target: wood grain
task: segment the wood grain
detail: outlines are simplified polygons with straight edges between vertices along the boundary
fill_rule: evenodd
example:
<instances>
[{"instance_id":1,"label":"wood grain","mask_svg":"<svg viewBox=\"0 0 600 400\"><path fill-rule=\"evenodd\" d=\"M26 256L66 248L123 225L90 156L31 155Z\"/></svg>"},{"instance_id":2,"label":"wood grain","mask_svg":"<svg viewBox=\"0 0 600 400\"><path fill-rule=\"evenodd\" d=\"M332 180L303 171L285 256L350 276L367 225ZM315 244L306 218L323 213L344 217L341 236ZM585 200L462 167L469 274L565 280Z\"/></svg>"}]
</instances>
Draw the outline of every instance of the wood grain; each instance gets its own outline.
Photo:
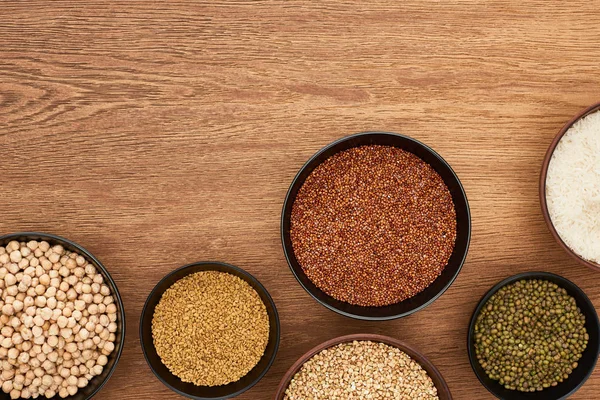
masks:
<instances>
[{"instance_id":1,"label":"wood grain","mask_svg":"<svg viewBox=\"0 0 600 400\"><path fill-rule=\"evenodd\" d=\"M575 263L554 242L543 221L537 197L537 180L544 152L558 130L574 113L599 100L600 16L594 1L452 0L437 2L420 0L359 2L290 0L233 1L89 1L84 3L33 1L0 2L0 232L44 231L68 237L89 249L107 266L122 292L127 315L127 337L124 355L115 374L97 399L178 399L153 376L143 360L137 333L139 313L148 292L163 275L181 265L198 260L221 260L243 267L264 282L278 306L282 322L282 344L276 362L263 380L239 399L270 399L286 369L309 348L338 335L363 332L391 335L421 349L443 373L457 400L492 398L474 377L466 355L466 326L476 302L490 286L506 276L531 269L560 273L582 287L600 308L600 275ZM280 211L288 185L304 161L324 145L344 135L366 130L386 130L408 134L434 147L453 166L465 186L473 214L473 237L466 265L453 286L431 306L405 319L380 323L359 322L336 315L317 304L298 285L286 265L279 238ZM573 399L600 399L600 376L597 371Z\"/></svg>"}]
</instances>

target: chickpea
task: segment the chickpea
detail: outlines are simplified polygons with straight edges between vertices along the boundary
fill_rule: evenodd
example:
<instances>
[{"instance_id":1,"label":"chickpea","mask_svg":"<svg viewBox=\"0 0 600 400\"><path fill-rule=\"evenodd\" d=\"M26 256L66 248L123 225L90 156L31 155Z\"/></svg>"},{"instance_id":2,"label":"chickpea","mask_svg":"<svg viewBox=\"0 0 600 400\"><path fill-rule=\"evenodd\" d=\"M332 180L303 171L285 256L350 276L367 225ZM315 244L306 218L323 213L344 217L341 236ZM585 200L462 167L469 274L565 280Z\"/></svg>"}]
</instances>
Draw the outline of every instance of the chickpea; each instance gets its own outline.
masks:
<instances>
[{"instance_id":1,"label":"chickpea","mask_svg":"<svg viewBox=\"0 0 600 400\"><path fill-rule=\"evenodd\" d=\"M62 315L59 318L58 316L57 323L58 327L63 328L64 328L67 326L68 320L66 316Z\"/></svg>"},{"instance_id":2,"label":"chickpea","mask_svg":"<svg viewBox=\"0 0 600 400\"><path fill-rule=\"evenodd\" d=\"M5 304L2 308L2 312L4 315L11 316L13 315L15 311L13 305L9 304Z\"/></svg>"},{"instance_id":3,"label":"chickpea","mask_svg":"<svg viewBox=\"0 0 600 400\"><path fill-rule=\"evenodd\" d=\"M18 264L14 263L8 263L7 266L8 272L9 272L14 275L17 279L18 282L19 280L17 276L17 275L20 271Z\"/></svg>"},{"instance_id":4,"label":"chickpea","mask_svg":"<svg viewBox=\"0 0 600 400\"><path fill-rule=\"evenodd\" d=\"M15 250L10 253L10 259L13 263L17 263L22 260L22 255L20 251L16 250Z\"/></svg>"},{"instance_id":5,"label":"chickpea","mask_svg":"<svg viewBox=\"0 0 600 400\"><path fill-rule=\"evenodd\" d=\"M14 297L15 296L19 293L18 286L14 285L13 286L7 287L4 291L6 295Z\"/></svg>"},{"instance_id":6,"label":"chickpea","mask_svg":"<svg viewBox=\"0 0 600 400\"><path fill-rule=\"evenodd\" d=\"M61 309L57 307L52 312L52 316L51 320L55 321L59 318L58 317L62 315L62 313Z\"/></svg>"},{"instance_id":7,"label":"chickpea","mask_svg":"<svg viewBox=\"0 0 600 400\"><path fill-rule=\"evenodd\" d=\"M2 390L6 393L8 393L12 391L13 387L13 382L9 380L2 383Z\"/></svg>"},{"instance_id":8,"label":"chickpea","mask_svg":"<svg viewBox=\"0 0 600 400\"><path fill-rule=\"evenodd\" d=\"M38 297L42 297L42 296L45 292L46 291L46 287L44 285L40 284L38 284L35 288L35 293L36 293ZM37 303L36 304L37 306Z\"/></svg>"},{"instance_id":9,"label":"chickpea","mask_svg":"<svg viewBox=\"0 0 600 400\"><path fill-rule=\"evenodd\" d=\"M19 355L19 351L15 348L12 348L8 350L8 355L7 353L8 358L12 360L17 359Z\"/></svg>"},{"instance_id":10,"label":"chickpea","mask_svg":"<svg viewBox=\"0 0 600 400\"><path fill-rule=\"evenodd\" d=\"M107 285L102 285L100 291L100 293L104 296L109 296L110 294L110 290Z\"/></svg>"},{"instance_id":11,"label":"chickpea","mask_svg":"<svg viewBox=\"0 0 600 400\"><path fill-rule=\"evenodd\" d=\"M64 299L65 301L67 297L65 292L61 290L58 290L55 296L57 301L62 302L64 302ZM63 304L64 307L64 303Z\"/></svg>"},{"instance_id":12,"label":"chickpea","mask_svg":"<svg viewBox=\"0 0 600 400\"><path fill-rule=\"evenodd\" d=\"M22 311L24 307L24 303L23 302L19 300L15 300L12 306L15 312L17 312L17 313Z\"/></svg>"},{"instance_id":13,"label":"chickpea","mask_svg":"<svg viewBox=\"0 0 600 400\"><path fill-rule=\"evenodd\" d=\"M18 328L21 326L21 321L17 316L13 316L10 320L9 323L12 328L16 330Z\"/></svg>"},{"instance_id":14,"label":"chickpea","mask_svg":"<svg viewBox=\"0 0 600 400\"><path fill-rule=\"evenodd\" d=\"M40 264L45 271L50 271L52 268L53 264L45 257L40 259Z\"/></svg>"},{"instance_id":15,"label":"chickpea","mask_svg":"<svg viewBox=\"0 0 600 400\"><path fill-rule=\"evenodd\" d=\"M10 368L11 369L6 368L8 369L3 369L1 375L3 381L12 380L15 374L15 373L14 369Z\"/></svg>"},{"instance_id":16,"label":"chickpea","mask_svg":"<svg viewBox=\"0 0 600 400\"><path fill-rule=\"evenodd\" d=\"M0 329L0 333L1 335L6 337L11 336L14 331L13 327L5 326Z\"/></svg>"},{"instance_id":17,"label":"chickpea","mask_svg":"<svg viewBox=\"0 0 600 400\"><path fill-rule=\"evenodd\" d=\"M40 337L35 337L33 338L33 342L38 345L40 345L44 343L45 342L45 338L42 336L38 336Z\"/></svg>"},{"instance_id":18,"label":"chickpea","mask_svg":"<svg viewBox=\"0 0 600 400\"><path fill-rule=\"evenodd\" d=\"M95 329L96 323L95 323L91 320L89 320L85 325L85 329L89 332L93 332Z\"/></svg>"},{"instance_id":19,"label":"chickpea","mask_svg":"<svg viewBox=\"0 0 600 400\"><path fill-rule=\"evenodd\" d=\"M96 363L92 369L92 374L95 375L100 375L102 373L103 369L104 368L100 365L97 365Z\"/></svg>"},{"instance_id":20,"label":"chickpea","mask_svg":"<svg viewBox=\"0 0 600 400\"><path fill-rule=\"evenodd\" d=\"M58 361L58 353L56 351L52 351L47 355L47 359L52 362L55 363Z\"/></svg>"},{"instance_id":21,"label":"chickpea","mask_svg":"<svg viewBox=\"0 0 600 400\"><path fill-rule=\"evenodd\" d=\"M17 333L17 332L12 335L11 339L14 345L18 346L22 344L24 340L20 333Z\"/></svg>"},{"instance_id":22,"label":"chickpea","mask_svg":"<svg viewBox=\"0 0 600 400\"><path fill-rule=\"evenodd\" d=\"M68 258L65 263L64 265L70 270L72 270L76 268L77 266L77 264L75 260L71 258Z\"/></svg>"},{"instance_id":23,"label":"chickpea","mask_svg":"<svg viewBox=\"0 0 600 400\"><path fill-rule=\"evenodd\" d=\"M49 336L47 340L47 344L51 347L54 348L59 345L58 344L59 341L57 336Z\"/></svg>"},{"instance_id":24,"label":"chickpea","mask_svg":"<svg viewBox=\"0 0 600 400\"><path fill-rule=\"evenodd\" d=\"M42 385L48 387L52 385L53 383L53 378L49 375L43 375L42 380Z\"/></svg>"},{"instance_id":25,"label":"chickpea","mask_svg":"<svg viewBox=\"0 0 600 400\"><path fill-rule=\"evenodd\" d=\"M81 295L81 299L87 304L91 304L93 301L93 295L90 293L85 293Z\"/></svg>"},{"instance_id":26,"label":"chickpea","mask_svg":"<svg viewBox=\"0 0 600 400\"><path fill-rule=\"evenodd\" d=\"M40 362L40 364L46 360L47 359L46 355L42 352L41 351L36 355L36 359ZM40 347L42 346L37 345Z\"/></svg>"},{"instance_id":27,"label":"chickpea","mask_svg":"<svg viewBox=\"0 0 600 400\"><path fill-rule=\"evenodd\" d=\"M64 280L65 281L66 281L69 285L74 287L79 281L79 279L78 277L74 275L71 275Z\"/></svg>"},{"instance_id":28,"label":"chickpea","mask_svg":"<svg viewBox=\"0 0 600 400\"><path fill-rule=\"evenodd\" d=\"M68 284L68 278L67 280L63 280L59 285L59 290L66 293L68 290L70 286L69 282Z\"/></svg>"},{"instance_id":29,"label":"chickpea","mask_svg":"<svg viewBox=\"0 0 600 400\"><path fill-rule=\"evenodd\" d=\"M103 366L104 366L108 363L108 359L106 355L102 354L98 357L97 361L98 365Z\"/></svg>"},{"instance_id":30,"label":"chickpea","mask_svg":"<svg viewBox=\"0 0 600 400\"><path fill-rule=\"evenodd\" d=\"M46 321L50 320L52 316L53 311L52 310L50 307L43 307L40 312L40 316Z\"/></svg>"},{"instance_id":31,"label":"chickpea","mask_svg":"<svg viewBox=\"0 0 600 400\"><path fill-rule=\"evenodd\" d=\"M67 291L66 295L68 300L72 301L78 298L78 293L74 290L76 289L71 288Z\"/></svg>"},{"instance_id":32,"label":"chickpea","mask_svg":"<svg viewBox=\"0 0 600 400\"><path fill-rule=\"evenodd\" d=\"M4 279L5 286L8 287L15 285L17 281L16 276L11 273L7 273Z\"/></svg>"},{"instance_id":33,"label":"chickpea","mask_svg":"<svg viewBox=\"0 0 600 400\"><path fill-rule=\"evenodd\" d=\"M76 309L72 314L72 317L77 321L82 320L80 319L84 316L83 315L81 311Z\"/></svg>"},{"instance_id":34,"label":"chickpea","mask_svg":"<svg viewBox=\"0 0 600 400\"><path fill-rule=\"evenodd\" d=\"M57 288L52 286L51 286L45 291L44 296L47 298L51 298L55 297L55 296L57 292Z\"/></svg>"},{"instance_id":35,"label":"chickpea","mask_svg":"<svg viewBox=\"0 0 600 400\"><path fill-rule=\"evenodd\" d=\"M41 327L44 325L45 321L40 315L35 315L37 316L33 317L33 321L35 326Z\"/></svg>"},{"instance_id":36,"label":"chickpea","mask_svg":"<svg viewBox=\"0 0 600 400\"><path fill-rule=\"evenodd\" d=\"M28 362L30 357L28 353L26 352L21 352L18 359L22 364L26 364Z\"/></svg>"}]
</instances>

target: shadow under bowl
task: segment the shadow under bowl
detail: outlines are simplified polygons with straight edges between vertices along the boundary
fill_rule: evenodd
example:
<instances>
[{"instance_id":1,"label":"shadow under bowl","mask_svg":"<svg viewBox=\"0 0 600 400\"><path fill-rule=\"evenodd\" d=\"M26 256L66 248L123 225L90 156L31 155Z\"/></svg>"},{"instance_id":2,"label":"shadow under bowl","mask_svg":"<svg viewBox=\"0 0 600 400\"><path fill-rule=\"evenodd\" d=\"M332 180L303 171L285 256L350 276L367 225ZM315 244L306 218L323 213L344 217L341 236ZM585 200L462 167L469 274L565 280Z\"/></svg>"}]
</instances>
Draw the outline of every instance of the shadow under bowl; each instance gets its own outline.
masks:
<instances>
[{"instance_id":1,"label":"shadow under bowl","mask_svg":"<svg viewBox=\"0 0 600 400\"><path fill-rule=\"evenodd\" d=\"M146 360L152 371L163 384L178 394L197 400L222 400L231 398L239 395L258 383L267 372L274 361L279 346L280 336L280 321L275 305L270 295L261 283L249 273L235 266L219 262L198 262L181 267L166 275L154 288L148 297L142 311L140 323L140 342ZM244 280L257 292L265 306L269 317L270 330L268 343L264 354L256 366L246 375L239 380L226 385L216 386L200 386L184 382L170 371L162 362L154 345L152 333L152 321L155 309L165 291L177 281L186 276L201 271L219 271L234 275Z\"/></svg>"},{"instance_id":2,"label":"shadow under bowl","mask_svg":"<svg viewBox=\"0 0 600 400\"><path fill-rule=\"evenodd\" d=\"M102 263L88 251L76 243L62 237L46 233L32 232L22 232L5 235L0 238L0 246L5 246L11 241L27 242L33 240L48 242L51 246L60 245L65 249L80 254L90 263L95 266L97 271L102 274L105 283L109 288L114 299L114 303L117 307L117 327L115 344L115 348L112 353L108 356L108 362L104 367L103 372L99 375L91 379L86 387L79 389L75 395L67 397L63 399L56 395L50 400L88 400L93 398L107 382L114 372L123 350L125 337L125 314L122 300L117 287L114 281ZM0 391L0 400L9 400L10 396ZM48 399L42 396L37 399Z\"/></svg>"},{"instance_id":3,"label":"shadow under bowl","mask_svg":"<svg viewBox=\"0 0 600 400\"><path fill-rule=\"evenodd\" d=\"M554 152L558 144L567 131L578 121L590 114L600 111L600 103L597 103L580 112L567 123L566 123L555 137L549 147L544 158L540 175L539 188L539 196L543 217L552 235L558 244L573 258L583 265L600 272L600 264L584 259L570 248L562 239L556 230L549 214L546 196L546 185L548 168Z\"/></svg>"},{"instance_id":4,"label":"shadow under bowl","mask_svg":"<svg viewBox=\"0 0 600 400\"><path fill-rule=\"evenodd\" d=\"M431 378L437 390L439 399L442 400L453 400L450 391L443 377L437 368L421 353L416 349L394 338L386 336L373 334L353 334L335 338L320 344L307 352L296 361L285 374L279 385L275 396L275 400L283 400L286 391L291 381L296 374L307 361L315 355L326 349L342 343L357 341L370 341L383 343L397 348L404 352L421 365Z\"/></svg>"},{"instance_id":5,"label":"shadow under bowl","mask_svg":"<svg viewBox=\"0 0 600 400\"><path fill-rule=\"evenodd\" d=\"M417 140L400 134L384 132L364 132L342 138L330 144L319 151L309 159L296 175L287 193L283 206L281 221L281 232L283 249L289 266L298 281L307 292L322 305L344 316L362 320L388 320L406 316L426 307L443 294L457 277L467 256L471 233L471 217L467 197L460 181L448 163L432 149ZM457 234L454 249L446 267L438 278L424 290L411 298L391 305L379 307L367 307L354 305L335 299L318 288L307 276L295 256L290 236L292 208L298 192L311 172L324 161L335 154L348 149L366 145L380 145L397 147L414 154L431 166L441 177L448 188L454 203L457 220Z\"/></svg>"},{"instance_id":6,"label":"shadow under bowl","mask_svg":"<svg viewBox=\"0 0 600 400\"><path fill-rule=\"evenodd\" d=\"M478 304L471 318L468 333L468 354L471 365L478 379L489 392L500 399L513 400L553 400L566 399L581 387L593 372L596 364L600 347L600 325L596 311L592 303L582 290L572 282L558 275L545 272L527 272L512 276L503 280L491 288L483 297ZM530 279L544 280L552 282L565 289L569 296L573 297L586 319L585 327L589 336L589 340L576 369L572 372L566 380L554 387L548 388L538 392L523 392L507 389L496 381L489 378L477 359L475 348L475 341L474 332L476 319L481 310L493 294L506 285L522 280L532 280Z\"/></svg>"}]
</instances>

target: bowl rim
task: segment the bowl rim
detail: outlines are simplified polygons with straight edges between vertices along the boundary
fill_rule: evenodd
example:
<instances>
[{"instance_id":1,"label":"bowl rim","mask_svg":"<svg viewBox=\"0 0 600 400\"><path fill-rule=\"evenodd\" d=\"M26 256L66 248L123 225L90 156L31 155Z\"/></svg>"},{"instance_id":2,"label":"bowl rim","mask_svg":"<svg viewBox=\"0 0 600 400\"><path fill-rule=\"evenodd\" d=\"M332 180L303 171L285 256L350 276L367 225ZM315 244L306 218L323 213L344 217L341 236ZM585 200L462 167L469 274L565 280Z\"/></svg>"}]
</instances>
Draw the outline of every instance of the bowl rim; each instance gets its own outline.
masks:
<instances>
[{"instance_id":1,"label":"bowl rim","mask_svg":"<svg viewBox=\"0 0 600 400\"><path fill-rule=\"evenodd\" d=\"M597 313L593 304L583 290L569 279L554 273L539 271L529 271L520 273L504 278L489 289L481 298L477 304L471 316L467 333L467 351L470 364L474 373L484 388L490 393L497 398L501 398L489 388L484 379L477 371L476 367L479 363L471 348L476 318L491 296L504 286L525 279L541 279L552 278L568 284L572 285L579 294L585 303L588 303L593 311L592 318L594 324L600 327L600 323ZM583 380L561 399L566 399L582 387L592 374L595 368L598 358L598 353L596 353L593 364L585 376Z\"/></svg>"},{"instance_id":2,"label":"bowl rim","mask_svg":"<svg viewBox=\"0 0 600 400\"><path fill-rule=\"evenodd\" d=\"M586 260L571 249L562 239L556 230L549 214L546 196L546 184L548 168L554 152L558 144L567 131L579 120L595 112L600 111L600 101L590 106L579 112L573 117L562 127L549 146L544 157L540 174L539 183L539 198L543 216L547 226L555 240L570 256L581 264L600 272L600 264L592 261Z\"/></svg>"},{"instance_id":3,"label":"bowl rim","mask_svg":"<svg viewBox=\"0 0 600 400\"><path fill-rule=\"evenodd\" d=\"M196 400L226 400L240 395L253 387L264 377L271 367L275 360L279 348L281 327L279 315L275 304L270 294L261 282L251 274L242 268L226 263L218 261L199 261L184 265L173 270L162 277L156 284L147 297L142 309L139 322L139 338L142 351L145 360L150 369L163 385L182 396ZM149 343L145 343L143 337L143 320L145 315L148 310L148 304L153 297L157 294L159 286L171 276L181 271L203 265L218 265L237 272L243 275L259 287L264 293L272 307L276 323L276 333L275 348L272 356L263 371L248 385L234 393L225 396L208 398L191 395L180 390L170 385L154 368L150 362L147 354L146 345L154 347L153 342Z\"/></svg>"},{"instance_id":4,"label":"bowl rim","mask_svg":"<svg viewBox=\"0 0 600 400\"><path fill-rule=\"evenodd\" d=\"M54 241L60 244L66 244L77 249L77 251L93 262L97 268L101 269L105 278L109 281L111 285L115 290L112 294L120 312L119 317L121 320L121 337L118 350L115 355L115 362L105 377L85 400L91 400L106 384L114 373L123 351L125 345L126 327L125 311L120 293L117 285L105 266L89 251L77 243L69 239L53 234L41 232L29 231L23 232L19 232L7 234L0 236L0 242L8 239L12 239L16 240L20 237L32 237L30 238L38 237L45 241Z\"/></svg>"},{"instance_id":5,"label":"bowl rim","mask_svg":"<svg viewBox=\"0 0 600 400\"><path fill-rule=\"evenodd\" d=\"M342 343L357 341L370 341L384 343L397 348L406 353L405 349L417 356L409 355L413 360L420 364L423 370L425 366L430 370L425 370L429 376L433 375L441 382L441 387L435 385L438 392L442 392L447 395L448 399L452 400L452 396L446 381L441 373L435 365L422 353L414 347L398 339L388 336L376 334L364 333L353 334L345 335L333 338L319 344L309 350L296 360L294 363L286 372L278 385L274 399L281 400L291 380L304 364L315 355L326 349Z\"/></svg>"},{"instance_id":6,"label":"bowl rim","mask_svg":"<svg viewBox=\"0 0 600 400\"><path fill-rule=\"evenodd\" d=\"M383 131L365 131L342 137L328 144L320 149L307 160L298 171L294 177L286 193L282 208L280 220L280 233L283 250L288 266L299 284L310 296L320 304L328 309L346 317L367 321L384 321L397 319L405 317L417 312L427 307L444 294L456 279L464 266L469 250L472 232L472 220L469 202L464 187L457 174L446 160L432 148L418 140L403 134ZM358 315L346 312L323 302L318 298L305 286L292 266L292 263L285 244L285 234L284 230L285 212L289 202L291 201L290 196L293 188L306 168L316 159L322 154L343 142L359 137L368 136L374 135L386 135L392 137L398 137L412 142L416 145L421 147L439 160L448 170L453 175L457 182L462 196L465 200L468 223L468 227L466 241L466 249L456 272L439 292L428 301L421 305L407 312L383 317L375 317ZM293 252L292 248L289 252Z\"/></svg>"}]
</instances>

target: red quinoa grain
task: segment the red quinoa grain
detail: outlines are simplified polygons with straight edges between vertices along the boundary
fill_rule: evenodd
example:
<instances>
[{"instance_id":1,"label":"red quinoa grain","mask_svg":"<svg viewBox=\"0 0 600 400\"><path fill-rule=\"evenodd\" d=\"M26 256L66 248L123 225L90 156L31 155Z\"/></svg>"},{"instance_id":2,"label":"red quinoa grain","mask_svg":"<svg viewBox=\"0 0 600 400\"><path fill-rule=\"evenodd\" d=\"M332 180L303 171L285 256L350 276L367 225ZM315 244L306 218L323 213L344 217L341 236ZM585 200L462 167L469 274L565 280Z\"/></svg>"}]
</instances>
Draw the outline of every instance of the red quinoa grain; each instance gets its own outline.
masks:
<instances>
[{"instance_id":1,"label":"red quinoa grain","mask_svg":"<svg viewBox=\"0 0 600 400\"><path fill-rule=\"evenodd\" d=\"M385 306L405 300L424 290L442 273L452 253L456 237L456 213L450 192L437 172L428 164L413 154L396 147L373 145L353 148L337 153L315 168L300 188L292 208L291 221L291 240L296 258L310 280L324 292L341 301L360 306Z\"/></svg>"}]
</instances>

